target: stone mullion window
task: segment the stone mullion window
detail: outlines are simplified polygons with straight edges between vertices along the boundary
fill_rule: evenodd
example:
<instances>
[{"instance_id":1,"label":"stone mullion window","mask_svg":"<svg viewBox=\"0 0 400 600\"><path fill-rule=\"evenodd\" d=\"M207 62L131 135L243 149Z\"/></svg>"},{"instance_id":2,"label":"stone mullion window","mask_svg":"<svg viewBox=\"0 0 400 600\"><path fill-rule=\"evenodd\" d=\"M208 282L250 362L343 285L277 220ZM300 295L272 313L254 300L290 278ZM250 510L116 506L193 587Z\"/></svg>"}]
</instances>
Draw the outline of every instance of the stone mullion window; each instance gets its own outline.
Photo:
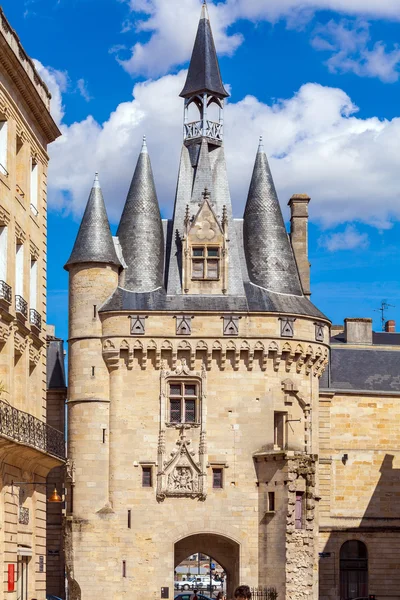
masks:
<instances>
[{"instance_id":1,"label":"stone mullion window","mask_svg":"<svg viewBox=\"0 0 400 600\"><path fill-rule=\"evenodd\" d=\"M196 383L176 382L169 382L169 419L170 423L186 423L193 424L198 423L199 419L198 385Z\"/></svg>"},{"instance_id":2,"label":"stone mullion window","mask_svg":"<svg viewBox=\"0 0 400 600\"><path fill-rule=\"evenodd\" d=\"M192 280L218 280L220 277L220 248L216 246L196 246L192 248Z\"/></svg>"}]
</instances>

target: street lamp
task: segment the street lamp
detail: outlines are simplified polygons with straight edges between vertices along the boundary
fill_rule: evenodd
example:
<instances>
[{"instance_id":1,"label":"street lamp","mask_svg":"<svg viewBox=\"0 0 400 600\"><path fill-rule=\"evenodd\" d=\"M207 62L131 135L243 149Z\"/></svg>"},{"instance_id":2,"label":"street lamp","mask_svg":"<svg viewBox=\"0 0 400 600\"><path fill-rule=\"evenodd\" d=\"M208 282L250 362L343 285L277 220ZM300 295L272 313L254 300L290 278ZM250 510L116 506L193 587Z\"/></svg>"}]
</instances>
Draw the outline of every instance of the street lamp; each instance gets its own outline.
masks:
<instances>
[{"instance_id":1,"label":"street lamp","mask_svg":"<svg viewBox=\"0 0 400 600\"><path fill-rule=\"evenodd\" d=\"M48 503L59 503L63 502L62 498L58 493L56 486L55 485L53 493L51 495L47 500ZM11 484L12 488L15 485L42 485L46 486L51 485L53 485L47 482L18 482L12 481Z\"/></svg>"}]
</instances>

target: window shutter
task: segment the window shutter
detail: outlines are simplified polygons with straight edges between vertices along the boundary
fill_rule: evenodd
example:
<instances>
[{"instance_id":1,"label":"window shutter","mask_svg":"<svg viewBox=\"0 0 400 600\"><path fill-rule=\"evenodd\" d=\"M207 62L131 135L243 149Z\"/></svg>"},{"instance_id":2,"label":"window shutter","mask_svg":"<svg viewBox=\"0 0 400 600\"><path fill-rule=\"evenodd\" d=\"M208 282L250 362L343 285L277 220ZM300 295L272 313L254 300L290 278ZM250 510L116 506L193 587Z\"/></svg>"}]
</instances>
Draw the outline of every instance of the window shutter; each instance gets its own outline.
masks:
<instances>
[{"instance_id":1,"label":"window shutter","mask_svg":"<svg viewBox=\"0 0 400 600\"><path fill-rule=\"evenodd\" d=\"M200 279L204 278L204 261L201 261L193 260L193 264L192 277L195 279Z\"/></svg>"},{"instance_id":2,"label":"window shutter","mask_svg":"<svg viewBox=\"0 0 400 600\"><path fill-rule=\"evenodd\" d=\"M0 281L7 282L7 227L3 226L5 227L0 227Z\"/></svg>"},{"instance_id":3,"label":"window shutter","mask_svg":"<svg viewBox=\"0 0 400 600\"><path fill-rule=\"evenodd\" d=\"M207 263L207 277L210 279L218 279L219 277L218 261L216 260L208 260Z\"/></svg>"}]
</instances>

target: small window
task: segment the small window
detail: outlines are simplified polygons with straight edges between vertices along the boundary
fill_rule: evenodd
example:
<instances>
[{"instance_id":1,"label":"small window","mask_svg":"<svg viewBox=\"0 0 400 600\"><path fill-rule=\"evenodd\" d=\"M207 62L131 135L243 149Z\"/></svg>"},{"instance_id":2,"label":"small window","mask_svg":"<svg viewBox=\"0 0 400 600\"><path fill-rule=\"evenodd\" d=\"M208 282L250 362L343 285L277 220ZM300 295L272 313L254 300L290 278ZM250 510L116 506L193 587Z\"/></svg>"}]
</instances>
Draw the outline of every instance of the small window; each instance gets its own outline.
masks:
<instances>
[{"instance_id":1,"label":"small window","mask_svg":"<svg viewBox=\"0 0 400 600\"><path fill-rule=\"evenodd\" d=\"M222 489L223 487L223 469L221 468L213 468L213 488L216 489Z\"/></svg>"},{"instance_id":2,"label":"small window","mask_svg":"<svg viewBox=\"0 0 400 600\"><path fill-rule=\"evenodd\" d=\"M298 529L303 529L304 527L304 492L296 492L295 516L295 528Z\"/></svg>"},{"instance_id":3,"label":"small window","mask_svg":"<svg viewBox=\"0 0 400 600\"><path fill-rule=\"evenodd\" d=\"M7 282L7 241L7 235L8 231L6 226L0 226L0 281Z\"/></svg>"},{"instance_id":4,"label":"small window","mask_svg":"<svg viewBox=\"0 0 400 600\"><path fill-rule=\"evenodd\" d=\"M142 487L152 487L152 467L148 466L150 467L145 466L147 467L142 467Z\"/></svg>"},{"instance_id":5,"label":"small window","mask_svg":"<svg viewBox=\"0 0 400 600\"><path fill-rule=\"evenodd\" d=\"M275 512L275 492L268 492L268 511L271 512Z\"/></svg>"},{"instance_id":6,"label":"small window","mask_svg":"<svg viewBox=\"0 0 400 600\"><path fill-rule=\"evenodd\" d=\"M37 261L32 257L31 257L30 280L30 308L36 310L37 310L37 296L38 274Z\"/></svg>"},{"instance_id":7,"label":"small window","mask_svg":"<svg viewBox=\"0 0 400 600\"><path fill-rule=\"evenodd\" d=\"M198 405L198 386L196 383L176 382L171 382L169 385L169 423L186 423L193 424L198 422L198 416L199 412Z\"/></svg>"},{"instance_id":8,"label":"small window","mask_svg":"<svg viewBox=\"0 0 400 600\"><path fill-rule=\"evenodd\" d=\"M220 248L215 246L205 246L203 247L196 247L192 248L192 279L199 280L197 279L206 280L218 280L220 275Z\"/></svg>"},{"instance_id":9,"label":"small window","mask_svg":"<svg viewBox=\"0 0 400 600\"><path fill-rule=\"evenodd\" d=\"M30 203L32 212L37 216L38 212L38 194L39 190L38 167L38 163L33 159L31 159L31 165L30 188Z\"/></svg>"}]
</instances>

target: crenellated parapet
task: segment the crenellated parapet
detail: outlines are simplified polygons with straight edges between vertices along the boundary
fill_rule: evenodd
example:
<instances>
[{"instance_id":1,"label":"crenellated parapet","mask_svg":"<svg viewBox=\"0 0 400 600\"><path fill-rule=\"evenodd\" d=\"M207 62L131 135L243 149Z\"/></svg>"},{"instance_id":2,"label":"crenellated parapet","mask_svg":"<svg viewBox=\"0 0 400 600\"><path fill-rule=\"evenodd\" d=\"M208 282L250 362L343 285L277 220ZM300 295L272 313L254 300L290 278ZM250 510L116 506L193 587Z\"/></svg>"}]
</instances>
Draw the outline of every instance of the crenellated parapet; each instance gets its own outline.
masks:
<instances>
[{"instance_id":1,"label":"crenellated parapet","mask_svg":"<svg viewBox=\"0 0 400 600\"><path fill-rule=\"evenodd\" d=\"M328 350L325 346L284 340L270 339L254 339L250 340L232 339L178 339L114 338L108 338L103 341L103 357L109 369L118 368L120 361L120 357L125 357L127 369L133 369L136 363L142 369L154 368L159 371L162 367L162 361L166 361L171 369L176 369L178 360L185 357L191 370L195 370L197 361L201 361L206 370L211 370L214 364L219 370L224 371L229 363L236 372L244 367L249 371L255 370L303 374L308 376L312 373L314 377L320 377L328 364Z\"/></svg>"}]
</instances>

